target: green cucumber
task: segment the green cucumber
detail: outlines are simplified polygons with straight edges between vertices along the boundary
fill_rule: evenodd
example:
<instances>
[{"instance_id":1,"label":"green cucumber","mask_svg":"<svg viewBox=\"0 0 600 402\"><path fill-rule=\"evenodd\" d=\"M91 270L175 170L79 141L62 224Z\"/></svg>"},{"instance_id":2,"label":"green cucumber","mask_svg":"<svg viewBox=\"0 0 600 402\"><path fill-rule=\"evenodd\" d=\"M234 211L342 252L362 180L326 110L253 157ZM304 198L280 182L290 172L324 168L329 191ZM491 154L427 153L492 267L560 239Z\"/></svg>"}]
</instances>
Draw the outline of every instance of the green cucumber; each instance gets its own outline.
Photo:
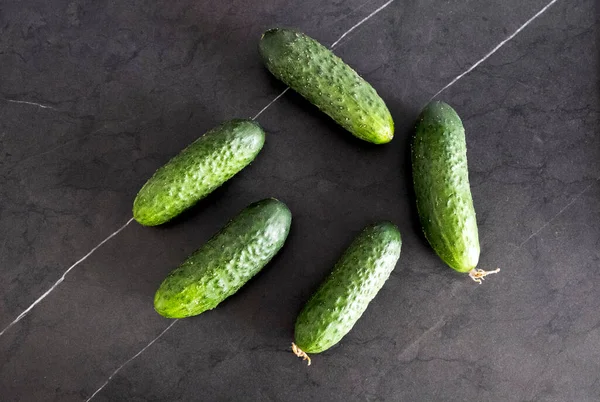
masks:
<instances>
[{"instance_id":1,"label":"green cucumber","mask_svg":"<svg viewBox=\"0 0 600 402\"><path fill-rule=\"evenodd\" d=\"M458 115L449 105L440 101L434 101L427 105L418 119L412 145L411 153L414 187L419 218L426 238L434 250L445 263L458 272L467 273L478 282L490 272L475 269L479 260L480 250L476 217L469 182L466 149L465 131Z\"/></svg>"},{"instance_id":2,"label":"green cucumber","mask_svg":"<svg viewBox=\"0 0 600 402\"><path fill-rule=\"evenodd\" d=\"M274 28L265 32L260 40L259 51L263 61L267 68L274 76L299 93L347 130L360 139L377 144L387 143L392 140L394 132L394 123L388 108L372 86L363 79L349 66L320 43L302 33L289 29Z\"/></svg>"},{"instance_id":3,"label":"green cucumber","mask_svg":"<svg viewBox=\"0 0 600 402\"><path fill-rule=\"evenodd\" d=\"M306 353L320 353L335 345L351 330L383 285L395 267L401 252L401 236L396 226L388 222L383 222L365 228L354 240L339 260L329 276L307 303L297 318L295 326L295 342L291 345L297 356L310 360Z\"/></svg>"},{"instance_id":4,"label":"green cucumber","mask_svg":"<svg viewBox=\"0 0 600 402\"><path fill-rule=\"evenodd\" d=\"M235 293L270 261L282 247L289 233L291 222L291 212L283 202L271 198L254 203L244 209L206 243L189 257L163 281L155 295L154 302L155 310L161 315L168 318L183 318L197 315L214 308L225 299Z\"/></svg>"},{"instance_id":5,"label":"green cucumber","mask_svg":"<svg viewBox=\"0 0 600 402\"><path fill-rule=\"evenodd\" d=\"M167 222L205 197L253 161L263 147L265 136L263 129L254 121L237 119L226 122L204 134L155 172L138 193L133 204L133 216L138 223L147 226L154 226Z\"/></svg>"}]
</instances>

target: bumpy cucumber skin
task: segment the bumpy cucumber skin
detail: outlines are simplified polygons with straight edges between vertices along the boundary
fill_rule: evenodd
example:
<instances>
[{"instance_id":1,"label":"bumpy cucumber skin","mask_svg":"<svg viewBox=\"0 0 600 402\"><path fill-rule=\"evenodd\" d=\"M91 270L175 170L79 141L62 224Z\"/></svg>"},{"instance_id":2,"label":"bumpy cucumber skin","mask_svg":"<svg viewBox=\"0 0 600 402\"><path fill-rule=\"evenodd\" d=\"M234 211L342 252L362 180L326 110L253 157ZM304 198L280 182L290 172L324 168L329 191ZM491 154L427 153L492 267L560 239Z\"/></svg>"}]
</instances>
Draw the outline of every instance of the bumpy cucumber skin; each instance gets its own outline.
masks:
<instances>
[{"instance_id":1,"label":"bumpy cucumber skin","mask_svg":"<svg viewBox=\"0 0 600 402\"><path fill-rule=\"evenodd\" d=\"M268 263L282 247L289 233L291 222L291 212L284 203L275 199L266 199L250 205L233 218L225 227L200 248L186 259L179 267L170 273L160 286L155 295L154 306L157 312L166 318L183 318L197 315L211 309L236 292Z\"/></svg>"},{"instance_id":2,"label":"bumpy cucumber skin","mask_svg":"<svg viewBox=\"0 0 600 402\"><path fill-rule=\"evenodd\" d=\"M133 216L138 223L147 226L153 226L165 223L193 205L216 189L253 161L262 148L265 140L265 133L258 123L248 120L235 119L224 123L206 133L191 144L154 173L137 194L133 206Z\"/></svg>"},{"instance_id":3,"label":"bumpy cucumber skin","mask_svg":"<svg viewBox=\"0 0 600 402\"><path fill-rule=\"evenodd\" d=\"M276 28L264 32L259 45L259 51L265 65L272 74L304 97L358 138L377 144L387 143L392 140L394 132L394 123L388 108L372 86L363 79L350 67L328 49L312 38L293 30Z\"/></svg>"},{"instance_id":4,"label":"bumpy cucumber skin","mask_svg":"<svg viewBox=\"0 0 600 402\"><path fill-rule=\"evenodd\" d=\"M434 250L447 265L459 272L468 272L476 267L479 260L480 250L476 217L469 183L465 134L461 120L455 111L444 102L436 101L427 105L420 115L416 128L412 146L412 159L413 179L417 206L421 224L425 235Z\"/></svg>"},{"instance_id":5,"label":"bumpy cucumber skin","mask_svg":"<svg viewBox=\"0 0 600 402\"><path fill-rule=\"evenodd\" d=\"M306 353L319 353L328 349L339 342L353 327L381 288L395 267L401 252L401 236L396 226L388 222L384 222L366 227L354 240L337 263L330 275L307 303L297 318L295 326L295 344Z\"/></svg>"}]
</instances>

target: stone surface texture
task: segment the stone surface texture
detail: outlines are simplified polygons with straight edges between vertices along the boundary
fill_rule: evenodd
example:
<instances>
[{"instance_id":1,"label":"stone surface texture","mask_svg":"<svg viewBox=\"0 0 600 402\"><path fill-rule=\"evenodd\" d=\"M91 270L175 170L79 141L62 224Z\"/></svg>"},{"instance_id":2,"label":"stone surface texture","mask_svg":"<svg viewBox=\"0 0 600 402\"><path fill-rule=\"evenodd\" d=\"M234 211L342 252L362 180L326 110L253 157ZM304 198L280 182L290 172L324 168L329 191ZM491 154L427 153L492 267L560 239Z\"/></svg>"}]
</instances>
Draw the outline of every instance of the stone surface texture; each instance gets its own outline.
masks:
<instances>
[{"instance_id":1,"label":"stone surface texture","mask_svg":"<svg viewBox=\"0 0 600 402\"><path fill-rule=\"evenodd\" d=\"M387 145L372 145L355 138L290 90L256 118L267 132L264 149L250 166L178 219L161 227L147 228L132 222L66 274L64 281L0 336L0 401L119 401L600 401L600 5L594 0L557 0L523 28L529 19L549 4L544 0L487 2L472 0L441 1L289 0L242 1L172 0L0 0L0 331L6 327L59 280L66 270L129 220L135 194L156 169L207 130L228 119L253 117L285 88L262 66L257 47L261 32L275 26L295 27L328 46L343 36L333 50L373 86L387 103L396 125L395 139ZM453 106L465 125L470 178L481 243L480 269L502 269L479 285L444 265L424 240L414 206L409 147L414 123L421 109L438 91L484 58L480 64L435 97ZM164 277L246 205L269 196L285 201L293 213L292 231L284 248L261 273L215 310L173 323L153 311L153 295ZM295 317L353 238L365 225L386 219L396 223L403 236L402 254L394 272L352 331L336 347L314 356L310 367L290 353ZM523 26L517 35L489 53Z\"/></svg>"}]
</instances>

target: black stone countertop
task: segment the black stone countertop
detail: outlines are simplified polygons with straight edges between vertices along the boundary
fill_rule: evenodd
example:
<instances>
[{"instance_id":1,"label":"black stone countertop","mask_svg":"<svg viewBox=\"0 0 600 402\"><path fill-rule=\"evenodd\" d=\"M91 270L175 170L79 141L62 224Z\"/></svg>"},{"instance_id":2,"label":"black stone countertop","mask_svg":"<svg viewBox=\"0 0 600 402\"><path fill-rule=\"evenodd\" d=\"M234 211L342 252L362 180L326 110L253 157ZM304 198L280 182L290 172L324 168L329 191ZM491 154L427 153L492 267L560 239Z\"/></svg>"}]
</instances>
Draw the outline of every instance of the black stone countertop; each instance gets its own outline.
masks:
<instances>
[{"instance_id":1,"label":"black stone countertop","mask_svg":"<svg viewBox=\"0 0 600 402\"><path fill-rule=\"evenodd\" d=\"M422 1L198 1L25 0L0 2L0 331L0 401L14 401L170 401L599 401L600 392L600 73L598 3L592 0ZM390 108L397 127L393 142L377 147L355 139L291 90L271 105L257 119L267 132L267 144L254 163L184 216L160 228L145 228L130 220L133 197L155 169L204 132L226 119L253 117L285 88L262 67L256 47L262 31L274 26L296 27L329 46L341 38L333 50L374 86ZM466 127L471 184L481 240L480 268L503 270L479 285L445 266L421 236L411 189L409 146L412 128L421 108L436 95L456 108ZM154 312L151 299L163 277L247 204L273 195L287 203L294 215L291 235L281 252L255 279L216 309L194 318L170 322ZM295 316L353 237L365 224L388 219L399 225L404 243L398 267L355 327L335 348L314 357L310 368L290 353Z\"/></svg>"}]
</instances>

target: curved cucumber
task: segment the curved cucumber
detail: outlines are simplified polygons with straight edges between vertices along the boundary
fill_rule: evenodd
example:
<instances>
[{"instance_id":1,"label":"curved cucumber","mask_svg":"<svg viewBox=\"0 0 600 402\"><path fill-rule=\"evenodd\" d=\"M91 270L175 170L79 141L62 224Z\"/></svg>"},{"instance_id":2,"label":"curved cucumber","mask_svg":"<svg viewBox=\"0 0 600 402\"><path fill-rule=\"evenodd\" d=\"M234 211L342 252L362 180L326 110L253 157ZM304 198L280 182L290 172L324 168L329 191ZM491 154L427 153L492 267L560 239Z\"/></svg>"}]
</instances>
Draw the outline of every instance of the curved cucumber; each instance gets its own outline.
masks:
<instances>
[{"instance_id":1,"label":"curved cucumber","mask_svg":"<svg viewBox=\"0 0 600 402\"><path fill-rule=\"evenodd\" d=\"M312 38L294 30L275 28L264 32L259 45L259 51L265 65L272 74L304 97L358 138L377 144L387 143L392 140L394 132L394 124L388 108L372 86L363 79L350 67L328 49Z\"/></svg>"},{"instance_id":2,"label":"curved cucumber","mask_svg":"<svg viewBox=\"0 0 600 402\"><path fill-rule=\"evenodd\" d=\"M155 310L166 318L181 318L193 316L214 308L225 299L233 294L266 265L282 247L288 235L291 223L291 213L285 204L275 199L267 199L252 204L243 210L205 244L190 256L164 280L155 294L154 303Z\"/></svg>"},{"instance_id":3,"label":"curved cucumber","mask_svg":"<svg viewBox=\"0 0 600 402\"><path fill-rule=\"evenodd\" d=\"M355 239L339 260L330 275L308 302L297 318L295 326L295 343L292 348L298 356L308 358L305 353L318 353L326 350L336 344L350 331L366 309L369 303L377 294L395 267L400 255L401 247L401 236L396 226L388 222L384 222L366 227Z\"/></svg>"},{"instance_id":4,"label":"curved cucumber","mask_svg":"<svg viewBox=\"0 0 600 402\"><path fill-rule=\"evenodd\" d=\"M469 272L477 266L480 253L476 217L469 185L465 133L461 120L455 111L448 104L437 101L427 105L421 114L417 125L412 147L412 162L414 186L419 217L425 235L434 250L445 263L459 272Z\"/></svg>"},{"instance_id":5,"label":"curved cucumber","mask_svg":"<svg viewBox=\"0 0 600 402\"><path fill-rule=\"evenodd\" d=\"M133 216L138 223L147 226L153 226L167 222L205 197L253 161L263 146L265 139L265 133L255 121L237 119L226 122L204 134L155 172L138 193L133 205Z\"/></svg>"}]
</instances>

